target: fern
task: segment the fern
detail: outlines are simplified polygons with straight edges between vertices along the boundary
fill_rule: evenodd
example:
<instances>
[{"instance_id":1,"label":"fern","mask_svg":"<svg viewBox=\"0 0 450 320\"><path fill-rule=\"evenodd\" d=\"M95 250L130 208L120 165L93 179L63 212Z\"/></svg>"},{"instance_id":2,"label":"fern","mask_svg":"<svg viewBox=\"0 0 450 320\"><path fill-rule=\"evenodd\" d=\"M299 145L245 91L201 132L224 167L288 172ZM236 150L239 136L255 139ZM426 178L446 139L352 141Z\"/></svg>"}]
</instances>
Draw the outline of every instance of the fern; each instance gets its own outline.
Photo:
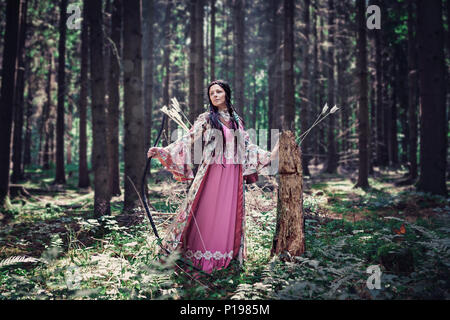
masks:
<instances>
[{"instance_id":1,"label":"fern","mask_svg":"<svg viewBox=\"0 0 450 320\"><path fill-rule=\"evenodd\" d=\"M0 268L7 266L13 265L19 263L23 263L32 262L32 263L41 261L40 259L24 256L12 256L8 258L1 261L0 262Z\"/></svg>"}]
</instances>

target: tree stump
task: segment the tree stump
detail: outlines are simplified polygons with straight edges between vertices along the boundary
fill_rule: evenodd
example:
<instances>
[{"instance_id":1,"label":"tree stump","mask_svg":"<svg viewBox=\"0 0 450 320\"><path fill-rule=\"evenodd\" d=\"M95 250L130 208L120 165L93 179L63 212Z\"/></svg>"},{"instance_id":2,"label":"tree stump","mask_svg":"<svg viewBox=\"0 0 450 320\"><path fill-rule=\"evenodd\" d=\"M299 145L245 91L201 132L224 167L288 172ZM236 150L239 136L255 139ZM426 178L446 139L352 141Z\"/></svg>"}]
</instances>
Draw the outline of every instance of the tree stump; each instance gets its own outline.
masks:
<instances>
[{"instance_id":1,"label":"tree stump","mask_svg":"<svg viewBox=\"0 0 450 320\"><path fill-rule=\"evenodd\" d=\"M291 260L292 257L302 255L305 250L304 218L303 209L303 186L302 173L301 152L300 148L295 141L295 135L290 131L284 131L280 134L279 151L279 181L277 211L277 219L276 230L271 251L271 255L278 254L281 260Z\"/></svg>"}]
</instances>

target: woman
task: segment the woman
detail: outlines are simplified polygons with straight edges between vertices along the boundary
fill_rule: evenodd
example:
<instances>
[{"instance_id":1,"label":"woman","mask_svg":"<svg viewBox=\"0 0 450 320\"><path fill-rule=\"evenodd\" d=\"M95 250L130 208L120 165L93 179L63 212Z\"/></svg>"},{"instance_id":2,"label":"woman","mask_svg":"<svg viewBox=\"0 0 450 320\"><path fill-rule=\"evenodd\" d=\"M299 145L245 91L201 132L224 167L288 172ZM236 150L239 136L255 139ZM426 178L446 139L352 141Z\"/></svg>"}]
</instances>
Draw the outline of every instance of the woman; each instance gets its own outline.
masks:
<instances>
[{"instance_id":1,"label":"woman","mask_svg":"<svg viewBox=\"0 0 450 320\"><path fill-rule=\"evenodd\" d=\"M278 155L278 141L273 152L264 151L250 141L248 133L244 131L243 123L231 103L231 91L229 85L222 80L215 80L209 84L207 92L211 111L200 114L189 132L165 148L153 147L148 150L148 157L156 157L167 170L171 172L177 181L193 180L186 198L180 206L176 217L162 242L163 247L170 251L178 250L196 266L208 273L228 266L231 260L237 259L241 266L246 255L246 250L244 233L245 229L244 198L243 182L250 183L257 181L259 174L269 174L269 165ZM202 147L201 162L195 177L189 164L192 149L200 143Z\"/></svg>"}]
</instances>

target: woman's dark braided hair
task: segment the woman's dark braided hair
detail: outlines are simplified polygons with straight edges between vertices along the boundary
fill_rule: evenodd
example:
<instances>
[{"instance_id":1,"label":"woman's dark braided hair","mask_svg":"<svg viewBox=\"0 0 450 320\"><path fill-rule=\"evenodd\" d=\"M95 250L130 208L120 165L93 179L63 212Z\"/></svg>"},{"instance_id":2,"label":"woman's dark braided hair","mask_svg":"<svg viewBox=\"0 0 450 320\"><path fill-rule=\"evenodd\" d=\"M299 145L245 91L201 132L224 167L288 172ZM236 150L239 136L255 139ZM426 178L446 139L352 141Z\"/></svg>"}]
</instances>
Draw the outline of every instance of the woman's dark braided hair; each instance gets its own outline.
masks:
<instances>
[{"instance_id":1,"label":"woman's dark braided hair","mask_svg":"<svg viewBox=\"0 0 450 320\"><path fill-rule=\"evenodd\" d=\"M220 129L222 133L223 141L223 150L225 150L225 141L223 129L219 122L219 116L218 107L214 106L212 102L209 94L210 90L210 87L216 84L223 88L226 95L225 99L228 112L230 114L231 118L232 125L232 129L236 130L239 128L239 124L237 120L239 119L245 124L244 120L240 117L238 118L237 113L234 107L231 102L231 90L229 84L223 80L214 80L209 84L207 89L207 93L210 109L210 113L208 117L209 122L213 128ZM237 149L237 142L235 136L235 153Z\"/></svg>"}]
</instances>

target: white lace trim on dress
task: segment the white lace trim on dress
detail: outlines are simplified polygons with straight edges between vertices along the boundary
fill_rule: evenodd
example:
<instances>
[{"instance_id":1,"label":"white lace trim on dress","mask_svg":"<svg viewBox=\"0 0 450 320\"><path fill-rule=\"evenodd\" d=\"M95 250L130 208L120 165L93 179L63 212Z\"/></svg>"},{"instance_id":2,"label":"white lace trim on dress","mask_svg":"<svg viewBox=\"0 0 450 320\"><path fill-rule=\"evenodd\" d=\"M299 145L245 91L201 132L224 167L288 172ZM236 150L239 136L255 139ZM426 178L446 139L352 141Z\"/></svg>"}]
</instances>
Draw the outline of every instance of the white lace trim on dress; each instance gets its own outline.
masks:
<instances>
[{"instance_id":1,"label":"white lace trim on dress","mask_svg":"<svg viewBox=\"0 0 450 320\"><path fill-rule=\"evenodd\" d=\"M212 258L216 259L214 260L219 260L223 258L230 258L230 260L233 256L233 250L227 253L222 253L219 251L217 251L213 253L211 251L207 251L203 252L199 250L195 251L195 252L191 250L187 250L186 253L186 258L190 258L194 257L195 259L199 260L203 258L206 260L210 260Z\"/></svg>"}]
</instances>

